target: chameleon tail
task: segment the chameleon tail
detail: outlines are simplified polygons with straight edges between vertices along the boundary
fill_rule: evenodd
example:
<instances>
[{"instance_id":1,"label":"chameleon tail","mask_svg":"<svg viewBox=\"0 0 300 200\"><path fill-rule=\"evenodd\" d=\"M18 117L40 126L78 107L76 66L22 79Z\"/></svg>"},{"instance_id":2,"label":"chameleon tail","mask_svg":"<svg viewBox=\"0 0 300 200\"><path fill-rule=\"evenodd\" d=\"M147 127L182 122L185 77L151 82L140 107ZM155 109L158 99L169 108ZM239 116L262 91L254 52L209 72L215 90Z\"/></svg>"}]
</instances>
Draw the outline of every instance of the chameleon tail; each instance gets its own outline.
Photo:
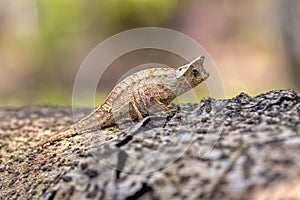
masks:
<instances>
[{"instance_id":1,"label":"chameleon tail","mask_svg":"<svg viewBox=\"0 0 300 200\"><path fill-rule=\"evenodd\" d=\"M76 127L72 126L71 127L71 128L61 133L54 136L52 136L49 138L43 141L36 145L36 147L42 146L41 147L47 144L48 143L52 143L63 140L63 139L71 137L79 134L79 133L76 129Z\"/></svg>"},{"instance_id":2,"label":"chameleon tail","mask_svg":"<svg viewBox=\"0 0 300 200\"><path fill-rule=\"evenodd\" d=\"M69 129L63 132L53 136L39 143L37 146L43 146L48 143L52 143L63 140L63 139L71 137L85 132L98 130L98 129L112 125L114 121L112 118L110 113L98 112L94 112L82 119L78 122L77 123L72 125Z\"/></svg>"}]
</instances>

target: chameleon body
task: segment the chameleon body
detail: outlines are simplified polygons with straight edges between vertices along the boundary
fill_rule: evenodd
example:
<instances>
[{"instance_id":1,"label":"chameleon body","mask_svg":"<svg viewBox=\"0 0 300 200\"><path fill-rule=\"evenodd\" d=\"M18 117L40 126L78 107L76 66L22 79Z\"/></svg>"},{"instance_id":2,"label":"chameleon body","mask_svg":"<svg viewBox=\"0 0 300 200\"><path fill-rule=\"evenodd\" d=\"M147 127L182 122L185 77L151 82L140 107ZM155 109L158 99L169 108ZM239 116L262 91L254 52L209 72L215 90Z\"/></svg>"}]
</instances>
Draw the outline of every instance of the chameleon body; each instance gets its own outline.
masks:
<instances>
[{"instance_id":1,"label":"chameleon body","mask_svg":"<svg viewBox=\"0 0 300 200\"><path fill-rule=\"evenodd\" d=\"M97 130L103 128L114 125L118 120L129 117L137 121L148 115L149 109L154 105L168 111L172 110L170 103L177 97L193 88L208 78L209 74L203 67L204 61L204 55L187 64L176 69L170 68L153 68L140 71L133 74L126 78L117 85L116 85L102 105L99 106L96 110L73 125L68 130L41 142L39 145L43 145L47 143L52 143L84 132Z\"/></svg>"}]
</instances>

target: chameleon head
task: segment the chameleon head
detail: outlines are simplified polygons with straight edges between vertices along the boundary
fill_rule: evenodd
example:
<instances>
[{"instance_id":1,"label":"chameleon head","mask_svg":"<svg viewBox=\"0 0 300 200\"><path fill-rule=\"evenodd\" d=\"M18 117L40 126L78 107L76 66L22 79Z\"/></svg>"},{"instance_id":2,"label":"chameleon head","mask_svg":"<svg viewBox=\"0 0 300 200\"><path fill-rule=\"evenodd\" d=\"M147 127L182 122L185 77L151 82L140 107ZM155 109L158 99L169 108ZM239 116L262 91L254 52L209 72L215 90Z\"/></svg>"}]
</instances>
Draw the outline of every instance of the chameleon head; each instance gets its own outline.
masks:
<instances>
[{"instance_id":1,"label":"chameleon head","mask_svg":"<svg viewBox=\"0 0 300 200\"><path fill-rule=\"evenodd\" d=\"M180 67L176 70L176 75L177 79L183 79L188 82L188 83L192 88L196 86L205 80L209 77L209 73L205 70L203 66L205 57L203 56L196 58L195 60L188 64Z\"/></svg>"}]
</instances>

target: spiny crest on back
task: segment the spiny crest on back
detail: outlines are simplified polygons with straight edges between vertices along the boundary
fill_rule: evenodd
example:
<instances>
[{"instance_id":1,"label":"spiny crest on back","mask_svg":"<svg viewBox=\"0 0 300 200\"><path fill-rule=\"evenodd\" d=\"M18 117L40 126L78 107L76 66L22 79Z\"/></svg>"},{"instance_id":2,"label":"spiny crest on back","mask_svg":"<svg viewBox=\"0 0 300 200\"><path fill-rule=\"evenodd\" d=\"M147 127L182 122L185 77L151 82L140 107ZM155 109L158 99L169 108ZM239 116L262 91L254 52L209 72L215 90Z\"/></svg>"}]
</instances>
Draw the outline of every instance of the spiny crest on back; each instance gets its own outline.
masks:
<instances>
[{"instance_id":1,"label":"spiny crest on back","mask_svg":"<svg viewBox=\"0 0 300 200\"><path fill-rule=\"evenodd\" d=\"M203 66L205 57L203 56L197 58L188 64L178 68L176 71L176 78L179 79L183 79L189 83L191 87L194 87L199 84L205 80L209 77L209 73L205 70Z\"/></svg>"}]
</instances>

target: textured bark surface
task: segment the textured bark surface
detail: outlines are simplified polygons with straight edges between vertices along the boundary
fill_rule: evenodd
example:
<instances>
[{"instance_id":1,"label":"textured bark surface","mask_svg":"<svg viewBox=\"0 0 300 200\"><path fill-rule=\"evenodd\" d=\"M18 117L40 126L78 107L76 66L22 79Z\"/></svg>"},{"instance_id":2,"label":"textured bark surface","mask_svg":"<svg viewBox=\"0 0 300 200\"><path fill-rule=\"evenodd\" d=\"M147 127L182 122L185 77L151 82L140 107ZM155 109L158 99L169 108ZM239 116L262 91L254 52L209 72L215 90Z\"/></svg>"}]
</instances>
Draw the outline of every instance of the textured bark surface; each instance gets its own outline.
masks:
<instances>
[{"instance_id":1,"label":"textured bark surface","mask_svg":"<svg viewBox=\"0 0 300 200\"><path fill-rule=\"evenodd\" d=\"M188 104L180 106L180 111L173 116L166 116L164 112L151 117L135 125L128 126L129 122L125 120L119 124L119 128L112 127L94 132L86 133L40 148L34 147L39 141L68 128L73 121L71 108L63 107L44 107L0 108L0 199L80 199L242 199L300 199L300 95L291 90L269 91L256 97L251 97L244 93L232 99L220 100L205 98L198 104ZM82 116L87 115L86 110L81 109Z\"/></svg>"}]
</instances>

